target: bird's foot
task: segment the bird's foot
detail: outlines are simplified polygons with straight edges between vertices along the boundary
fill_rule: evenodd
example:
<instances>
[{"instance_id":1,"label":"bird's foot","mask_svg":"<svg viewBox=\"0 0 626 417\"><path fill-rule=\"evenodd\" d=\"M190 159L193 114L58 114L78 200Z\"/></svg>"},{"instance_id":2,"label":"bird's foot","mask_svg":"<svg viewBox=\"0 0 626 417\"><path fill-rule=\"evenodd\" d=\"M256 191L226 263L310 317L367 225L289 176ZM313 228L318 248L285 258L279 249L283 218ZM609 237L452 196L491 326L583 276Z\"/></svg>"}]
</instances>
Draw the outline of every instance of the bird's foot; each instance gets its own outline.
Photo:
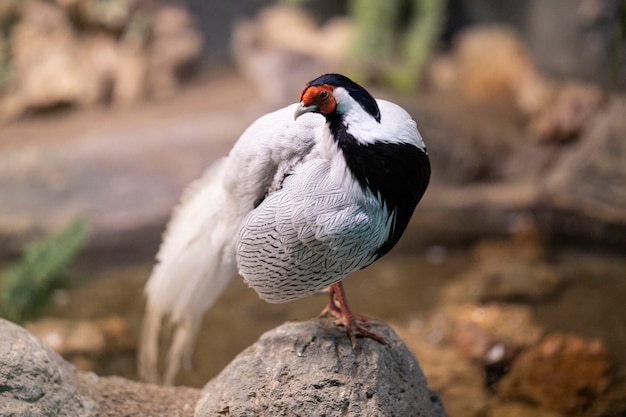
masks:
<instances>
[{"instance_id":1,"label":"bird's foot","mask_svg":"<svg viewBox=\"0 0 626 417\"><path fill-rule=\"evenodd\" d=\"M340 325L345 327L351 342L353 349L357 349L357 344L356 340L357 336L370 338L384 345L388 344L385 338L366 329L364 325L368 324L370 320L368 317L358 314L353 313L348 306L342 284L338 283L329 287L330 297L330 302L319 315L323 317L330 315L334 316L336 320L334 324Z\"/></svg>"},{"instance_id":2,"label":"bird's foot","mask_svg":"<svg viewBox=\"0 0 626 417\"><path fill-rule=\"evenodd\" d=\"M319 317L327 317L332 315L336 319L335 324L340 325L346 327L346 320L341 310L336 303L329 303L322 311L319 315ZM364 315L357 313L350 312L353 319L352 321L359 322L363 324L367 324L371 322L370 318Z\"/></svg>"},{"instance_id":3,"label":"bird's foot","mask_svg":"<svg viewBox=\"0 0 626 417\"><path fill-rule=\"evenodd\" d=\"M341 310L340 309L335 302L331 299L329 303L322 311L319 315L319 317L328 317L330 314L338 320L341 320L342 316ZM332 294L331 297L332 299Z\"/></svg>"},{"instance_id":4,"label":"bird's foot","mask_svg":"<svg viewBox=\"0 0 626 417\"><path fill-rule=\"evenodd\" d=\"M364 324L368 323L369 319L363 316L357 317L345 317L336 321L336 325L341 325L345 327L351 342L352 348L357 350L357 344L356 337L364 337L372 339L384 345L388 344L387 340L383 337L365 328Z\"/></svg>"}]
</instances>

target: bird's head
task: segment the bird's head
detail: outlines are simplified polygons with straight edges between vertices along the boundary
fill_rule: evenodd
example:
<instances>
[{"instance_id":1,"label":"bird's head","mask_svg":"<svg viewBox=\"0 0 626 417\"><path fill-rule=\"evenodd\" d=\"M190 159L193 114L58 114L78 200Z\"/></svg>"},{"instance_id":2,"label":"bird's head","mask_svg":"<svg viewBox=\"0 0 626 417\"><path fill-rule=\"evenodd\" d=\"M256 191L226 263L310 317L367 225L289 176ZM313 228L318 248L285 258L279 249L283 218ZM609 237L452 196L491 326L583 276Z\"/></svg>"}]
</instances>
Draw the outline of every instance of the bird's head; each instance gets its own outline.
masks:
<instances>
[{"instance_id":1,"label":"bird's head","mask_svg":"<svg viewBox=\"0 0 626 417\"><path fill-rule=\"evenodd\" d=\"M345 76L338 74L325 74L307 83L300 96L300 105L297 109L294 116L297 119L300 115L311 112L320 113L328 119L333 116L342 116L355 106L359 106L379 123L380 121L380 111L375 99L362 87Z\"/></svg>"}]
</instances>

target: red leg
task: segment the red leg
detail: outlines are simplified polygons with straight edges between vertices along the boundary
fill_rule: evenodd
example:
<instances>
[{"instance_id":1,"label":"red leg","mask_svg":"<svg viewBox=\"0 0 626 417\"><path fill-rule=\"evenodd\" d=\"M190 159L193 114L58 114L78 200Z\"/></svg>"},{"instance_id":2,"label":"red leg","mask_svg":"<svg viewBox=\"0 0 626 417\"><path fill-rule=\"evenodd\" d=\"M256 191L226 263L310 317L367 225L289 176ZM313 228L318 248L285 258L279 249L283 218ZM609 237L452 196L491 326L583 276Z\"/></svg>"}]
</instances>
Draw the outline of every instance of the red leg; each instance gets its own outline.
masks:
<instances>
[{"instance_id":1,"label":"red leg","mask_svg":"<svg viewBox=\"0 0 626 417\"><path fill-rule=\"evenodd\" d=\"M343 286L341 282L329 286L330 302L320 315L332 314L337 320L337 324L343 325L347 331L351 341L352 347L356 349L356 336L368 337L377 341L383 344L387 344L386 340L382 337L365 329L363 325L369 320L360 316L355 316L350 309L348 305L347 300Z\"/></svg>"},{"instance_id":2,"label":"red leg","mask_svg":"<svg viewBox=\"0 0 626 417\"><path fill-rule=\"evenodd\" d=\"M328 305L324 308L320 314L320 317L324 317L329 315L333 315L337 320L342 320L342 313L337 302L336 295L335 296L336 288L336 284L328 287L329 301Z\"/></svg>"}]
</instances>

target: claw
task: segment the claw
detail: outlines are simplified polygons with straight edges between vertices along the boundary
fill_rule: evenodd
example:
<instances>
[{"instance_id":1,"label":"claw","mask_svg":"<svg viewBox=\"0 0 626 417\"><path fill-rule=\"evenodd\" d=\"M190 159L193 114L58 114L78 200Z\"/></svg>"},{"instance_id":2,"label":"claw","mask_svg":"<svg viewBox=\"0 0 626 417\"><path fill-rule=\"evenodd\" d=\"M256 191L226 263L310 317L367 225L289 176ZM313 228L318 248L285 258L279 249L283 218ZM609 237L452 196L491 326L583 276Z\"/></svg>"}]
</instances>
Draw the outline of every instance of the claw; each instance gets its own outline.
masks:
<instances>
[{"instance_id":1,"label":"claw","mask_svg":"<svg viewBox=\"0 0 626 417\"><path fill-rule=\"evenodd\" d=\"M364 316L352 313L348 305L342 283L340 282L329 287L330 299L329 303L321 312L320 316L325 316L332 315L337 319L335 324L344 326L350 339L353 349L357 349L357 336L370 338L384 345L388 344L385 338L368 330L363 326L371 320Z\"/></svg>"}]
</instances>

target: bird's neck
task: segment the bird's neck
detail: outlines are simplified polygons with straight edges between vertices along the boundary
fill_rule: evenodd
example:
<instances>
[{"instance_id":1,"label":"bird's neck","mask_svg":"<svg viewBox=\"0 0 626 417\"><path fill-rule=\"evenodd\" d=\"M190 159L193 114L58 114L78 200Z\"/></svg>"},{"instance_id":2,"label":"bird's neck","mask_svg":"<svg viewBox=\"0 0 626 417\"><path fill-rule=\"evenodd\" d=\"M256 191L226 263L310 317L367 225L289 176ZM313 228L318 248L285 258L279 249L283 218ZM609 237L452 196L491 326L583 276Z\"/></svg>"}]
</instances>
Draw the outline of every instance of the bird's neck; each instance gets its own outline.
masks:
<instances>
[{"instance_id":1,"label":"bird's neck","mask_svg":"<svg viewBox=\"0 0 626 417\"><path fill-rule=\"evenodd\" d=\"M344 174L348 171L354 194L359 193L367 199L373 199L386 208L388 215L394 217L394 228L387 242L380 248L378 256L382 256L395 245L407 225L415 207L425 191L430 175L430 165L426 151L411 143L392 141L385 135L386 131L379 123L362 125L357 129L351 126L348 118L338 115L334 117L327 117L327 124L332 140L336 145L336 157L345 165Z\"/></svg>"},{"instance_id":2,"label":"bird's neck","mask_svg":"<svg viewBox=\"0 0 626 417\"><path fill-rule=\"evenodd\" d=\"M350 117L335 112L327 116L327 125L330 132L331 143L330 146L335 152L335 158L339 159L338 163L344 163L346 167L343 174L345 177L345 170L347 170L352 181L357 183L360 189L360 193L370 191L375 195L379 190L373 189L369 176L369 167L358 164L363 159L364 153L368 153L368 145L358 140L354 135L354 129L350 129ZM353 123L353 125L359 126L359 124Z\"/></svg>"},{"instance_id":3,"label":"bird's neck","mask_svg":"<svg viewBox=\"0 0 626 417\"><path fill-rule=\"evenodd\" d=\"M352 166L350 157L345 153L360 152L360 147L357 140L348 130L348 125L343 117L339 116L335 118L328 118L328 126L332 142L332 146L337 148L339 154L338 157L345 161L347 168L362 189L367 189L367 178L360 175L356 176L361 172L356 167Z\"/></svg>"}]
</instances>

